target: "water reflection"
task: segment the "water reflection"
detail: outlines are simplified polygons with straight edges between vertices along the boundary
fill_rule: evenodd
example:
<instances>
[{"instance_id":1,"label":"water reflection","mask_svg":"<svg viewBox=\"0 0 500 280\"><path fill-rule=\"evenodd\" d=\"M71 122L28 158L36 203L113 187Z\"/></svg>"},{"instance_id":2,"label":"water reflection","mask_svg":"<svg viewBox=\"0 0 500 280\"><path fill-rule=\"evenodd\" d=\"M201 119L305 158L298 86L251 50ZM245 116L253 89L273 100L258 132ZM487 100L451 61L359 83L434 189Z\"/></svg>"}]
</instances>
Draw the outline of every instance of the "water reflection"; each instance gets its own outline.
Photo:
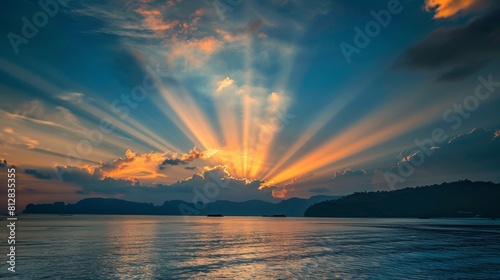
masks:
<instances>
[{"instance_id":1,"label":"water reflection","mask_svg":"<svg viewBox=\"0 0 500 280\"><path fill-rule=\"evenodd\" d=\"M203 277L214 278L243 276L251 278L261 275L266 275L272 278L282 277L284 272L299 265L304 259L299 256L300 252L290 252L289 248L300 248L305 246L306 239L301 238L305 229L301 224L293 220L273 218L261 219L242 217L238 219L230 218L222 218L200 219L193 222L196 229L188 239L193 241L190 247L193 253L188 259L179 263L179 276L189 272L196 271L196 277ZM275 269L280 266L279 272Z\"/></svg>"},{"instance_id":2,"label":"water reflection","mask_svg":"<svg viewBox=\"0 0 500 280\"><path fill-rule=\"evenodd\" d=\"M220 218L194 217L186 222L182 217L160 216L25 216L19 225L17 269L22 279L194 279L285 279L380 278L380 274L387 278L421 279L426 278L495 278L500 264L500 244L499 240L500 230L498 221L484 220L342 219L276 218L248 217L226 217ZM4 271L0 271L0 278L8 275Z\"/></svg>"}]
</instances>

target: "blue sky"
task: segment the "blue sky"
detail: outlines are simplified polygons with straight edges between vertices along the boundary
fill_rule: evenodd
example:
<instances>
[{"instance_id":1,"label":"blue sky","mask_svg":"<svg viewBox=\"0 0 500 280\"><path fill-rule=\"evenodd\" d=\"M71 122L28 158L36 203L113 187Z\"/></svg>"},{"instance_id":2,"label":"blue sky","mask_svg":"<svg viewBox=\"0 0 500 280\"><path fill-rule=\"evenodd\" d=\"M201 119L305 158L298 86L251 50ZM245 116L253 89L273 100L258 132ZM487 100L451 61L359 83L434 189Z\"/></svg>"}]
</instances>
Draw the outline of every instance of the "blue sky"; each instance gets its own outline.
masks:
<instances>
[{"instance_id":1,"label":"blue sky","mask_svg":"<svg viewBox=\"0 0 500 280\"><path fill-rule=\"evenodd\" d=\"M498 65L500 37L497 2L484 0L318 1L142 1L1 1L0 78L0 159L17 166L21 175L19 190L27 202L75 201L85 197L106 196L159 203L171 199L191 200L197 188L202 189L215 178L229 183L213 199L247 200L255 198L269 200L325 194L338 195L363 190L383 190L463 179L500 181L498 169L499 139L498 96L500 75Z\"/></svg>"}]
</instances>

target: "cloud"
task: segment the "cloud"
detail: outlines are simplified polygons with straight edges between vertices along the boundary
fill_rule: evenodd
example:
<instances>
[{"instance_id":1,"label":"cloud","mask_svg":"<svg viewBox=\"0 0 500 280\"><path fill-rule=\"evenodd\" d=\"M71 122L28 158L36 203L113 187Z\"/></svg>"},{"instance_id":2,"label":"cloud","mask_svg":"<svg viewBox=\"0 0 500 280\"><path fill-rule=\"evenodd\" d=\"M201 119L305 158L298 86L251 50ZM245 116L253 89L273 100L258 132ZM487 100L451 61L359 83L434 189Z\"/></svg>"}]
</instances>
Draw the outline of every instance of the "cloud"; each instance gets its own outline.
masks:
<instances>
[{"instance_id":1,"label":"cloud","mask_svg":"<svg viewBox=\"0 0 500 280\"><path fill-rule=\"evenodd\" d=\"M261 29L264 25L264 21L262 19L258 19L250 22L249 23L247 27L243 29L242 33L254 33Z\"/></svg>"},{"instance_id":2,"label":"cloud","mask_svg":"<svg viewBox=\"0 0 500 280\"><path fill-rule=\"evenodd\" d=\"M186 164L196 159L207 159L214 155L217 151L215 150L211 150L204 152L200 152L196 150L196 148L190 150L188 154L186 154L180 155L175 153L170 157L165 159L160 165L160 169L164 169L166 165L172 165Z\"/></svg>"},{"instance_id":3,"label":"cloud","mask_svg":"<svg viewBox=\"0 0 500 280\"><path fill-rule=\"evenodd\" d=\"M462 79L471 75L487 65L496 61L500 58L500 15L500 4L496 3L491 5L489 10L484 14L470 21L465 24L453 27L440 27L429 34L424 40L412 47L406 50L398 60L397 65L401 65L412 69L438 71L438 80L444 81Z\"/></svg>"},{"instance_id":4,"label":"cloud","mask_svg":"<svg viewBox=\"0 0 500 280\"><path fill-rule=\"evenodd\" d=\"M132 181L138 180L151 182L151 180L165 180L170 176L160 171L169 166L183 165L198 159L210 159L218 150L211 150L200 152L195 148L185 154L181 154L166 152L137 153L127 149L124 157L117 158L107 162L102 162L99 164L86 165L81 167L93 174L97 174L103 178L107 177L115 179L120 179ZM184 170L192 170L197 168L184 168Z\"/></svg>"},{"instance_id":5,"label":"cloud","mask_svg":"<svg viewBox=\"0 0 500 280\"><path fill-rule=\"evenodd\" d=\"M50 175L41 173L38 171L34 169L25 169L25 173L34 176L36 178L46 180L50 179L53 177Z\"/></svg>"},{"instance_id":6,"label":"cloud","mask_svg":"<svg viewBox=\"0 0 500 280\"><path fill-rule=\"evenodd\" d=\"M105 5L100 5L96 3L91 5L83 3L77 3L72 9L72 13L78 16L91 17L102 22L101 26L90 32L97 33L107 34L137 39L139 38L146 39L154 39L158 36L151 30L145 30L140 15L134 12L131 12L126 9L117 9L112 7L111 4Z\"/></svg>"},{"instance_id":7,"label":"cloud","mask_svg":"<svg viewBox=\"0 0 500 280\"><path fill-rule=\"evenodd\" d=\"M434 18L439 19L452 17L465 12L472 10L484 2L488 2L490 1L478 0L426 0L425 7L426 11L434 12Z\"/></svg>"},{"instance_id":8,"label":"cloud","mask_svg":"<svg viewBox=\"0 0 500 280\"><path fill-rule=\"evenodd\" d=\"M260 188L262 189L270 187L271 188L277 188L272 190L272 195L274 198L278 198L282 199L289 198L294 196L296 192L296 189L292 186L295 186L299 181L304 181L303 179L314 176L314 174L312 173L309 173L305 174L301 174L293 178L287 183L278 187L271 183L266 182L262 182Z\"/></svg>"},{"instance_id":9,"label":"cloud","mask_svg":"<svg viewBox=\"0 0 500 280\"><path fill-rule=\"evenodd\" d=\"M28 136L25 136L15 132L12 128L8 127L7 127L2 130L6 133L4 134L0 134L0 142L1 142L13 145L17 145L25 147L31 150L37 148L39 145L39 141L32 138Z\"/></svg>"},{"instance_id":10,"label":"cloud","mask_svg":"<svg viewBox=\"0 0 500 280\"><path fill-rule=\"evenodd\" d=\"M13 112L8 112L0 109L0 115L3 118L7 118L14 121L23 122L37 126L44 126L58 128L72 133L81 134L85 129L75 115L65 107L59 106L52 107L43 103L36 99L23 104L22 106ZM64 98L76 98L72 97L65 96Z\"/></svg>"},{"instance_id":11,"label":"cloud","mask_svg":"<svg viewBox=\"0 0 500 280\"><path fill-rule=\"evenodd\" d=\"M193 47L193 48L203 52L206 53L210 54L214 52L219 49L220 44L221 43L212 36L211 36L199 39L194 39L187 42L187 47Z\"/></svg>"},{"instance_id":12,"label":"cloud","mask_svg":"<svg viewBox=\"0 0 500 280\"><path fill-rule=\"evenodd\" d=\"M166 22L162 14L159 9L153 9L139 8L134 11L144 17L142 26L146 30L152 30L155 34L160 35L164 32L168 30L172 29L178 25L180 21L174 20L170 22Z\"/></svg>"},{"instance_id":13,"label":"cloud","mask_svg":"<svg viewBox=\"0 0 500 280\"><path fill-rule=\"evenodd\" d=\"M7 163L8 164L6 159L0 158L0 168L4 168L7 167Z\"/></svg>"},{"instance_id":14,"label":"cloud","mask_svg":"<svg viewBox=\"0 0 500 280\"><path fill-rule=\"evenodd\" d=\"M365 191L369 191L374 189L371 184L373 173L365 170L360 170L354 171L350 169L346 169L342 171L338 171L334 173L331 184L332 192L336 194L349 194L353 192L353 190L359 191L361 190Z\"/></svg>"},{"instance_id":15,"label":"cloud","mask_svg":"<svg viewBox=\"0 0 500 280\"><path fill-rule=\"evenodd\" d=\"M241 40L245 39L245 36L252 35L257 32L264 27L265 23L262 19L256 19L258 20L249 21L247 25L242 28L239 28L233 31L227 31L220 29L215 29L215 32L221 36L225 41L229 42L233 42L237 40ZM261 32L257 34L257 37L262 38L267 38L266 34L262 32Z\"/></svg>"},{"instance_id":16,"label":"cloud","mask_svg":"<svg viewBox=\"0 0 500 280\"><path fill-rule=\"evenodd\" d=\"M287 193L288 195L289 191L286 187L282 187L277 189L272 190L272 196L275 198L283 199L287 198ZM293 192L293 189L292 190Z\"/></svg>"},{"instance_id":17,"label":"cloud","mask_svg":"<svg viewBox=\"0 0 500 280\"><path fill-rule=\"evenodd\" d=\"M80 122L74 114L69 110L61 106L56 106L55 108L57 113L56 114L62 119L59 123L63 123L68 127L70 127L79 131L87 130L86 129Z\"/></svg>"},{"instance_id":18,"label":"cloud","mask_svg":"<svg viewBox=\"0 0 500 280\"><path fill-rule=\"evenodd\" d=\"M175 41L188 38L193 33L197 30L198 23L204 14L204 10L195 7L191 4L180 1L168 1L162 4L156 3L152 1L129 1L125 6L117 2L97 3L90 5L83 3L77 3L72 7L72 11L75 15L95 18L103 23L97 28L90 32L109 34L118 36L129 39L137 43L141 40L145 39L162 42Z\"/></svg>"},{"instance_id":19,"label":"cloud","mask_svg":"<svg viewBox=\"0 0 500 280\"><path fill-rule=\"evenodd\" d=\"M379 190L383 189L386 190L388 189L387 183L385 183L385 178L382 177L384 184L381 184L376 180L381 178L377 175L381 172L377 169L373 170L358 170L347 168L342 170L338 170L325 177L324 175L316 176L311 173L312 178L303 182L299 182L294 185L295 190L294 194L303 197L320 194L331 195L347 195L355 192Z\"/></svg>"},{"instance_id":20,"label":"cloud","mask_svg":"<svg viewBox=\"0 0 500 280\"><path fill-rule=\"evenodd\" d=\"M201 172L197 173L190 177L172 184L159 184L148 186L144 185L138 180L117 179L104 176L99 169L94 169L56 166L56 170L61 176L62 181L66 184L79 187L76 193L82 195L100 195L118 197L135 201L141 201L159 203L169 200L179 199L189 202L193 202L200 199L204 201L228 200L237 201L243 201L253 199L259 199L269 201L274 201L271 194L272 188L258 189L262 181L236 178L231 175L225 166L220 166L205 167ZM47 170L43 171L31 169L26 173L38 178L48 178L51 171Z\"/></svg>"},{"instance_id":21,"label":"cloud","mask_svg":"<svg viewBox=\"0 0 500 280\"><path fill-rule=\"evenodd\" d=\"M140 181L136 180L117 179L106 177L102 177L102 175L98 169L91 170L83 168L71 167L64 167L58 166L57 169L62 178L63 182L76 184L82 189L76 192L79 194L107 194L105 195L114 194L122 194L130 192L135 187L141 187Z\"/></svg>"},{"instance_id":22,"label":"cloud","mask_svg":"<svg viewBox=\"0 0 500 280\"><path fill-rule=\"evenodd\" d=\"M269 201L273 200L272 192L274 188L262 188L260 187L263 182L259 180L250 180L243 178L236 178L232 176L225 165L217 165L219 166L205 167L202 172L196 174L186 179L164 187L164 191L171 191L188 188L189 192L186 201L192 200L197 191L207 194L212 193L210 201L220 200L245 201L245 200L258 199Z\"/></svg>"},{"instance_id":23,"label":"cloud","mask_svg":"<svg viewBox=\"0 0 500 280\"><path fill-rule=\"evenodd\" d=\"M231 86L234 82L235 81L228 77L226 77L226 78L218 82L218 86L216 90L216 93L219 93L224 89Z\"/></svg>"},{"instance_id":24,"label":"cloud","mask_svg":"<svg viewBox=\"0 0 500 280\"><path fill-rule=\"evenodd\" d=\"M135 180L136 179L144 179L167 178L165 174L158 172L158 168L168 156L168 153L155 152L138 154L128 149L125 154L125 158L119 158L109 162L103 162L100 166L94 167L98 172L104 176L117 179Z\"/></svg>"},{"instance_id":25,"label":"cloud","mask_svg":"<svg viewBox=\"0 0 500 280\"><path fill-rule=\"evenodd\" d=\"M74 104L79 104L83 102L84 98L85 95L82 93L72 92L68 92L66 93L62 93L57 96L60 99L68 102Z\"/></svg>"},{"instance_id":26,"label":"cloud","mask_svg":"<svg viewBox=\"0 0 500 280\"><path fill-rule=\"evenodd\" d=\"M141 186L138 180L131 180L115 179L103 176L99 169L83 168L67 166L54 166L55 170L47 169L25 169L25 173L37 179L42 179L55 184L59 184L59 187L63 186L74 189L75 185L77 187L75 191L76 194L85 195L89 194L110 195L121 195L130 192L132 188ZM58 176L53 176L50 174L58 174ZM37 191L43 191L40 187ZM57 182L60 178L61 182Z\"/></svg>"},{"instance_id":27,"label":"cloud","mask_svg":"<svg viewBox=\"0 0 500 280\"><path fill-rule=\"evenodd\" d=\"M422 164L414 167L414 172L399 186L417 185L437 183L456 180L458 173L459 179L484 180L486 179L495 180L500 180L500 175L498 171L499 162L497 156L500 152L500 139L495 136L495 131L482 128L480 129L474 129L467 133L461 134L451 138L448 142L433 149L430 155L425 153L418 147L408 153L396 166L392 167L389 171L396 175L400 175L399 168L406 170L409 162L419 162L423 160Z\"/></svg>"},{"instance_id":28,"label":"cloud","mask_svg":"<svg viewBox=\"0 0 500 280\"><path fill-rule=\"evenodd\" d=\"M195 38L191 38L188 40L179 40L173 41L170 45L170 51L166 55L170 65L176 65L176 63L185 67L183 68L200 68L204 66L209 59L223 48L224 44L222 41L212 36L206 36L208 37Z\"/></svg>"}]
</instances>

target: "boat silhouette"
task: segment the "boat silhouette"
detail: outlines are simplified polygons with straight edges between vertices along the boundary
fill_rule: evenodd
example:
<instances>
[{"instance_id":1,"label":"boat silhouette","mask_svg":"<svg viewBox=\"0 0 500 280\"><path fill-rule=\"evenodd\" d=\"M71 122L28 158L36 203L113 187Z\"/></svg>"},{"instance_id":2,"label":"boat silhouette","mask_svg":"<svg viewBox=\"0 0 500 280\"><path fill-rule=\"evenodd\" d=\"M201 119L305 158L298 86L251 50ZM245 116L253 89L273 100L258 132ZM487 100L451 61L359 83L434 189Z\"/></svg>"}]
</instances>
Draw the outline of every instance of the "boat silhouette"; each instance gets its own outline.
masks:
<instances>
[{"instance_id":1,"label":"boat silhouette","mask_svg":"<svg viewBox=\"0 0 500 280\"><path fill-rule=\"evenodd\" d=\"M286 215L282 214L278 214L274 215L262 215L262 217L288 217Z\"/></svg>"}]
</instances>

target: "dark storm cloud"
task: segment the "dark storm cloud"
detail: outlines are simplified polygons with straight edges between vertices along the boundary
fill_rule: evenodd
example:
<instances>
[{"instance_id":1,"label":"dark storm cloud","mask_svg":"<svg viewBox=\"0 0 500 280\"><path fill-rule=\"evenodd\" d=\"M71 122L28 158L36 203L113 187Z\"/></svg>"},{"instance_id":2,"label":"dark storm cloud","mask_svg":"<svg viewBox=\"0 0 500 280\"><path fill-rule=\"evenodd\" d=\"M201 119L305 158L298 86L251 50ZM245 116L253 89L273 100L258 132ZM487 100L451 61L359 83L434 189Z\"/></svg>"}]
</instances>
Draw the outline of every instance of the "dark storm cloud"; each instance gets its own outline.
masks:
<instances>
[{"instance_id":1,"label":"dark storm cloud","mask_svg":"<svg viewBox=\"0 0 500 280\"><path fill-rule=\"evenodd\" d=\"M34 169L25 169L25 173L34 176L36 178L40 179L47 180L52 178L53 177L47 174L44 174Z\"/></svg>"},{"instance_id":2,"label":"dark storm cloud","mask_svg":"<svg viewBox=\"0 0 500 280\"><path fill-rule=\"evenodd\" d=\"M93 193L100 194L121 194L130 192L133 187L142 187L139 181L134 181L119 179L115 179L107 177L101 179L101 172L98 168L91 174L88 170L75 167L62 167L58 166L57 168L60 179L64 182L73 183L81 187L81 190L77 191L78 194L89 194Z\"/></svg>"},{"instance_id":3,"label":"dark storm cloud","mask_svg":"<svg viewBox=\"0 0 500 280\"><path fill-rule=\"evenodd\" d=\"M441 27L433 31L429 36L419 43L405 51L396 64L401 65L414 69L429 70L437 71L439 74L438 80L456 80L465 78L476 72L486 65L492 63L500 58L500 3L495 3L485 14L474 19L461 26L453 27Z\"/></svg>"}]
</instances>

